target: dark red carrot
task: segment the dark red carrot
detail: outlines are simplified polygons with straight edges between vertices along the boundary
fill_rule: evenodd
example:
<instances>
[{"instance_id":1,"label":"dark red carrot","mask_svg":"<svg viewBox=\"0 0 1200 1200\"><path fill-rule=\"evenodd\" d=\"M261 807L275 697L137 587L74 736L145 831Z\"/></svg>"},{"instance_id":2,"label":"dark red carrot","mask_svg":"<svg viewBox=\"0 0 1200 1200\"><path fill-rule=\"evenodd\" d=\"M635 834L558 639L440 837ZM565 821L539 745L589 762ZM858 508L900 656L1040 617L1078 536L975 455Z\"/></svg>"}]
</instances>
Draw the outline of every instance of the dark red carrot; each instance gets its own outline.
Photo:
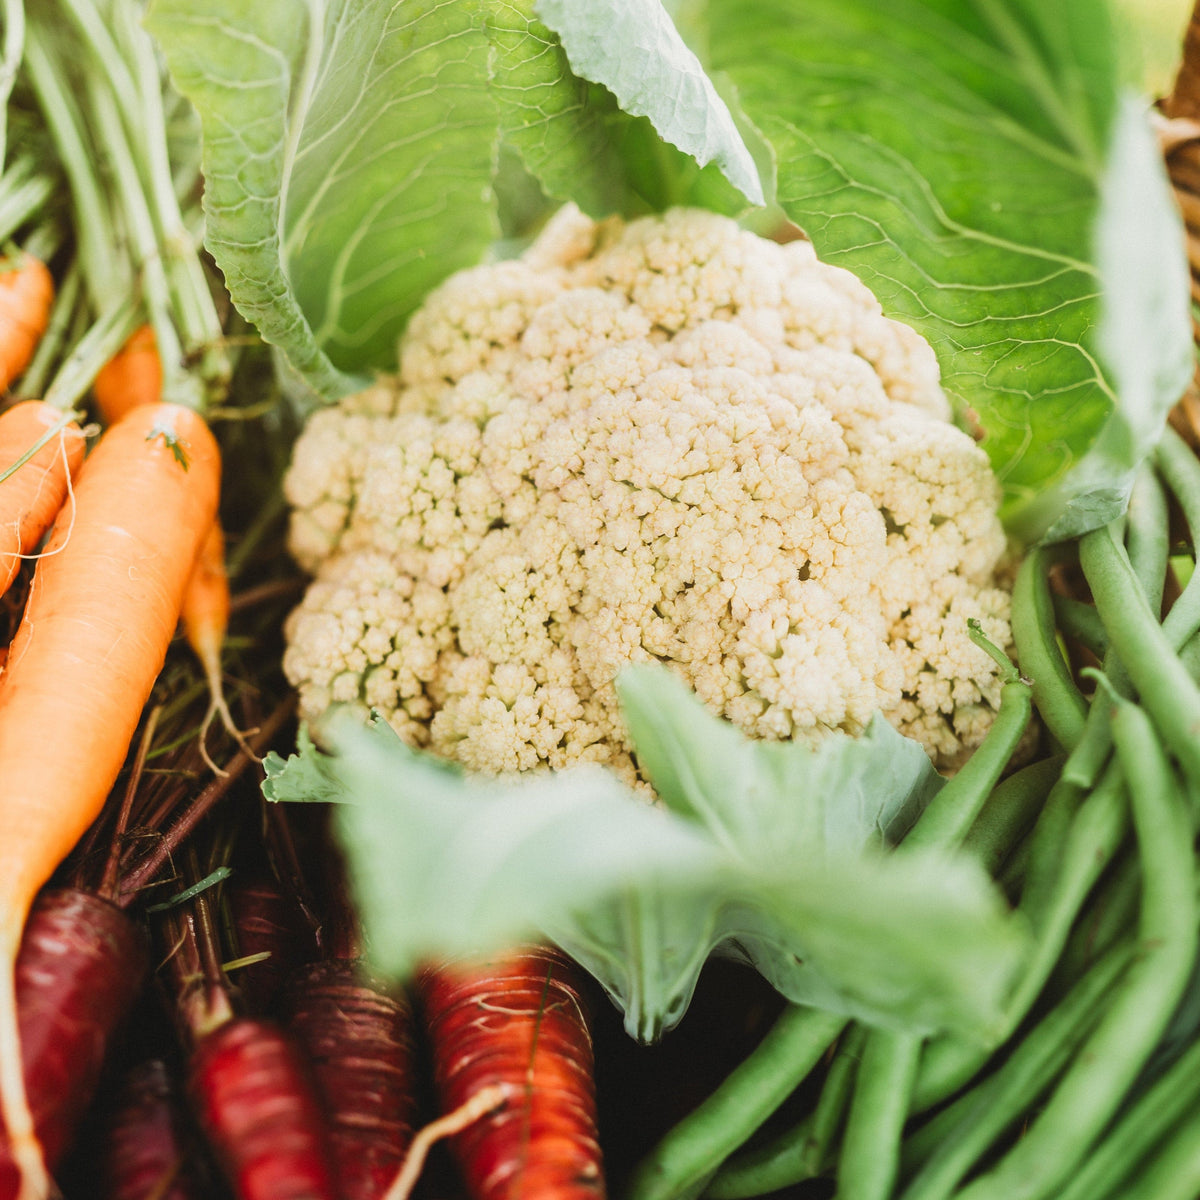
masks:
<instances>
[{"instance_id":1,"label":"dark red carrot","mask_svg":"<svg viewBox=\"0 0 1200 1200\"><path fill-rule=\"evenodd\" d=\"M71 889L43 892L31 912L17 958L15 978L23 1072L35 1126L47 1165L52 1168L62 1157L94 1093L109 1040L128 1011L141 986L147 966L147 953L140 927L118 907L92 893ZM4 1141L0 1146L0 1200L18 1196L21 1179Z\"/></svg>"},{"instance_id":2,"label":"dark red carrot","mask_svg":"<svg viewBox=\"0 0 1200 1200\"><path fill-rule=\"evenodd\" d=\"M236 940L236 953L239 960L265 954L269 957L239 967L231 976L236 985L245 1011L256 1016L272 1013L287 978L304 964L312 961L317 951L315 935L301 905L270 873L263 871L235 877L227 886L226 891L230 920Z\"/></svg>"},{"instance_id":3,"label":"dark red carrot","mask_svg":"<svg viewBox=\"0 0 1200 1200\"><path fill-rule=\"evenodd\" d=\"M201 1200L189 1165L189 1148L177 1090L166 1064L160 1059L151 1059L138 1063L126 1073L104 1123L99 1171L101 1200Z\"/></svg>"},{"instance_id":4,"label":"dark red carrot","mask_svg":"<svg viewBox=\"0 0 1200 1200\"><path fill-rule=\"evenodd\" d=\"M197 1042L191 1061L190 1088L198 1119L239 1200L335 1200L336 1194L325 1141L324 1117L314 1091L308 1067L294 1042L279 1027L258 1018L234 1018L227 1020Z\"/></svg>"},{"instance_id":5,"label":"dark red carrot","mask_svg":"<svg viewBox=\"0 0 1200 1200\"><path fill-rule=\"evenodd\" d=\"M201 893L187 911L175 912L169 941L174 950L170 962L182 1028L189 1045L189 1091L198 1122L238 1200L337 1200L329 1154L325 1119L308 1064L293 1039L278 1026L264 1019L234 1016L229 985L223 973L207 894Z\"/></svg>"},{"instance_id":6,"label":"dark red carrot","mask_svg":"<svg viewBox=\"0 0 1200 1200\"><path fill-rule=\"evenodd\" d=\"M353 960L335 959L303 967L289 983L289 1027L307 1053L329 1116L331 1146L340 1200L381 1200L402 1165L412 1141L417 1112L417 1090L412 1015L407 1003L391 995Z\"/></svg>"},{"instance_id":7,"label":"dark red carrot","mask_svg":"<svg viewBox=\"0 0 1200 1200\"><path fill-rule=\"evenodd\" d=\"M556 1200L598 1200L605 1192L598 1138L593 1073L593 1048L577 967L555 949L535 947L487 962L445 965L422 973L419 984L439 1101L443 1112L458 1108L484 1087L500 1085L510 1097L502 1107L476 1121L453 1139L452 1146L474 1200L552 1197Z\"/></svg>"}]
</instances>

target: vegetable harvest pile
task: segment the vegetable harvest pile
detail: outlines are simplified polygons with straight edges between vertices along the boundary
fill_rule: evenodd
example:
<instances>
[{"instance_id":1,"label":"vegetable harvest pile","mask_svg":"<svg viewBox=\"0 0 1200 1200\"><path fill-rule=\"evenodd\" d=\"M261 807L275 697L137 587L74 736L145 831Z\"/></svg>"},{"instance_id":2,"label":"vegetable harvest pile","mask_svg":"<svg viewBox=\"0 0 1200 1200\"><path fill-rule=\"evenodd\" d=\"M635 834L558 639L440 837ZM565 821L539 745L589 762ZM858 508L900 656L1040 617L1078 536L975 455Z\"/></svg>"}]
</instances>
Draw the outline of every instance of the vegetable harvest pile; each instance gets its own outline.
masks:
<instances>
[{"instance_id":1,"label":"vegetable harvest pile","mask_svg":"<svg viewBox=\"0 0 1200 1200\"><path fill-rule=\"evenodd\" d=\"M780 1193L805 1200L1196 1200L1200 1195L1200 379L1200 5L1166 96L1150 97L1128 52L1138 16L1096 0L693 0L317 0L0 0L0 1200L602 1200L735 1200Z\"/></svg>"}]
</instances>

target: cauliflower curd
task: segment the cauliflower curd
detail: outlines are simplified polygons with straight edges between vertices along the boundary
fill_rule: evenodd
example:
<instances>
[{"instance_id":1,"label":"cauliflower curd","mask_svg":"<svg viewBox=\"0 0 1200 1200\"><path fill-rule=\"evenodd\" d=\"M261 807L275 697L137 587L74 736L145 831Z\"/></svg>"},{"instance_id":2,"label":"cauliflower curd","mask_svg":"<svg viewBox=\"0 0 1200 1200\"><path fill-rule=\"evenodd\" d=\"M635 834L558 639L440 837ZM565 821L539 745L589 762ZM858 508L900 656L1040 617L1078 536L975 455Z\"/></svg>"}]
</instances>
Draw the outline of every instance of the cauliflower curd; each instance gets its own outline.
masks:
<instances>
[{"instance_id":1,"label":"cauliflower curd","mask_svg":"<svg viewBox=\"0 0 1200 1200\"><path fill-rule=\"evenodd\" d=\"M998 488L983 450L952 424L931 348L911 329L885 318L871 293L848 272L819 263L807 242L777 245L703 210L598 224L567 208L522 258L460 272L441 285L408 325L397 375L314 415L297 444L287 481L293 554L316 577L288 623L285 668L309 720L337 701L379 710L405 739L490 774L601 761L636 779L612 683L623 664L652 659L670 663L708 705L755 737L813 739L830 730L861 731L877 709L943 766L954 766L988 730L1001 691L994 662L968 639L969 617L1000 647L1010 643L1008 594L995 577L1006 543L997 515Z\"/></svg>"}]
</instances>

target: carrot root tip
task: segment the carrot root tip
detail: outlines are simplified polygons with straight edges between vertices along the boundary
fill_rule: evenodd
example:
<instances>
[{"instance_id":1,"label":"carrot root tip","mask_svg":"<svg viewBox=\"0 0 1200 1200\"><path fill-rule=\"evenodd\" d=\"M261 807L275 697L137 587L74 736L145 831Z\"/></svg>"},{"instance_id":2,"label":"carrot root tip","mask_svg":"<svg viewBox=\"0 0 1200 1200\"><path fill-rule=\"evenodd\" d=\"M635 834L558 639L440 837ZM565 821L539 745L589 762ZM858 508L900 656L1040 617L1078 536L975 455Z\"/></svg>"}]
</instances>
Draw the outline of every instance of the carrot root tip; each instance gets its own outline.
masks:
<instances>
[{"instance_id":1,"label":"carrot root tip","mask_svg":"<svg viewBox=\"0 0 1200 1200\"><path fill-rule=\"evenodd\" d=\"M508 1102L515 1089L510 1084L496 1083L479 1089L457 1108L427 1125L416 1134L399 1172L385 1194L382 1200L408 1200L423 1167L426 1156L434 1142L461 1132L477 1121L494 1112Z\"/></svg>"}]
</instances>

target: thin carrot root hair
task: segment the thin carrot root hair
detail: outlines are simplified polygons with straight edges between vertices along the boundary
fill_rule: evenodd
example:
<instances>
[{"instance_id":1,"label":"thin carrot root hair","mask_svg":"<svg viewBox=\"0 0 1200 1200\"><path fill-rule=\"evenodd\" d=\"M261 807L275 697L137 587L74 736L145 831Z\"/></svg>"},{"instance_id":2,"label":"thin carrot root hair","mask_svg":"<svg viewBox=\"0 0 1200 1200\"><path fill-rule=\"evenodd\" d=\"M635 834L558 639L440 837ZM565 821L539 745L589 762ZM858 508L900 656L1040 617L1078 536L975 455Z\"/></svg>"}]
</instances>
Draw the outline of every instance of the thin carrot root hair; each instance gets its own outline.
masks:
<instances>
[{"instance_id":1,"label":"thin carrot root hair","mask_svg":"<svg viewBox=\"0 0 1200 1200\"><path fill-rule=\"evenodd\" d=\"M605 1186L596 1107L593 1049L581 971L566 955L551 946L528 946L484 960L455 960L418 971L416 986L422 1005L436 1092L444 1109L452 1111L488 1083L508 1084L509 1103L456 1136L451 1147L472 1200L503 1200L516 1194L553 1195L559 1200L604 1200Z\"/></svg>"},{"instance_id":2,"label":"thin carrot root hair","mask_svg":"<svg viewBox=\"0 0 1200 1200\"><path fill-rule=\"evenodd\" d=\"M5 592L17 575L22 560L33 550L72 495L72 477L83 461L84 434L69 416L41 401L23 401L0 413L0 593Z\"/></svg>"},{"instance_id":3,"label":"thin carrot root hair","mask_svg":"<svg viewBox=\"0 0 1200 1200\"><path fill-rule=\"evenodd\" d=\"M16 960L19 948L19 933L6 932L0 943L0 1114L9 1146L9 1152L20 1178L17 1200L49 1200L58 1193L47 1168L41 1142L38 1138L25 1084L16 995Z\"/></svg>"},{"instance_id":4,"label":"thin carrot root hair","mask_svg":"<svg viewBox=\"0 0 1200 1200\"><path fill-rule=\"evenodd\" d=\"M260 761L249 746L248 740L257 730L241 730L233 719L224 691L222 673L221 652L228 624L230 595L225 563L225 545L223 529L219 520L214 520L202 544L189 579L183 602L182 619L185 636L202 668L209 694L209 705L200 726L197 746L205 763L217 776L225 773L211 755L207 746L208 734L214 721L219 718L223 727L243 751L256 761Z\"/></svg>"},{"instance_id":5,"label":"thin carrot root hair","mask_svg":"<svg viewBox=\"0 0 1200 1200\"><path fill-rule=\"evenodd\" d=\"M419 1178L429 1151L437 1141L460 1133L484 1117L493 1113L508 1101L513 1091L512 1085L492 1084L480 1089L457 1108L423 1127L415 1136L400 1170L382 1200L407 1200Z\"/></svg>"}]
</instances>

